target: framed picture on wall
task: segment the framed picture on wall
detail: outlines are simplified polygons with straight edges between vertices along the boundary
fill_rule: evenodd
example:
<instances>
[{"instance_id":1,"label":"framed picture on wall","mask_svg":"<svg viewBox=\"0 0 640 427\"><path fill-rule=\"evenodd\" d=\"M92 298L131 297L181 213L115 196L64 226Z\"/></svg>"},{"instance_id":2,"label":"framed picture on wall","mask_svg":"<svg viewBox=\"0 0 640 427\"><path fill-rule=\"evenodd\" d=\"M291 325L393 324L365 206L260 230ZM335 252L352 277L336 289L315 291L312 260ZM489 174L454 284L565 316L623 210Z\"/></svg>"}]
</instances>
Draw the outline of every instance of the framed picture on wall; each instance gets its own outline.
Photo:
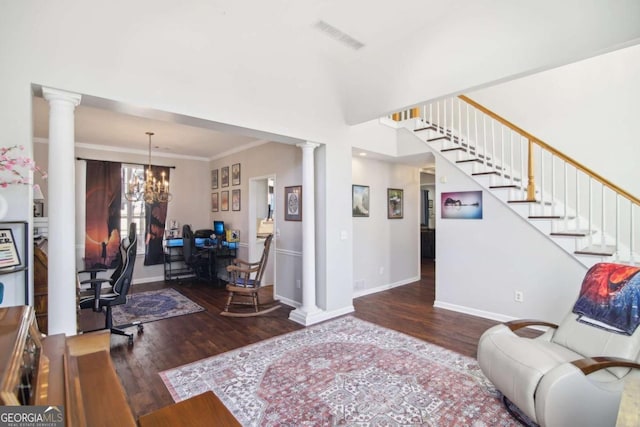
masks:
<instances>
[{"instance_id":1,"label":"framed picture on wall","mask_svg":"<svg viewBox=\"0 0 640 427\"><path fill-rule=\"evenodd\" d=\"M387 188L387 211L389 219L399 219L403 218L403 189L397 189Z\"/></svg>"},{"instance_id":2,"label":"framed picture on wall","mask_svg":"<svg viewBox=\"0 0 640 427\"><path fill-rule=\"evenodd\" d=\"M221 168L221 186L224 187L228 187L229 185L229 167L227 166Z\"/></svg>"},{"instance_id":3,"label":"framed picture on wall","mask_svg":"<svg viewBox=\"0 0 640 427\"><path fill-rule=\"evenodd\" d=\"M219 210L219 195L217 192L211 194L211 211L214 212L218 212Z\"/></svg>"},{"instance_id":4,"label":"framed picture on wall","mask_svg":"<svg viewBox=\"0 0 640 427\"><path fill-rule=\"evenodd\" d=\"M229 209L229 191L222 191L221 194L221 210L224 211L228 211Z\"/></svg>"},{"instance_id":5,"label":"framed picture on wall","mask_svg":"<svg viewBox=\"0 0 640 427\"><path fill-rule=\"evenodd\" d=\"M285 221L302 221L302 186L298 185L299 186L293 186L285 187Z\"/></svg>"},{"instance_id":6,"label":"framed picture on wall","mask_svg":"<svg viewBox=\"0 0 640 427\"><path fill-rule=\"evenodd\" d=\"M446 219L483 219L483 195L482 191L463 191L459 192L441 192L441 205L440 209L441 213L441 218Z\"/></svg>"},{"instance_id":7,"label":"framed picture on wall","mask_svg":"<svg viewBox=\"0 0 640 427\"><path fill-rule=\"evenodd\" d=\"M235 189L233 190L232 191L232 211L240 211L241 209L241 190L239 189Z\"/></svg>"},{"instance_id":8,"label":"framed picture on wall","mask_svg":"<svg viewBox=\"0 0 640 427\"><path fill-rule=\"evenodd\" d=\"M240 163L238 163L232 165L231 176L232 174L232 185L240 185L241 181L241 167Z\"/></svg>"},{"instance_id":9,"label":"framed picture on wall","mask_svg":"<svg viewBox=\"0 0 640 427\"><path fill-rule=\"evenodd\" d=\"M218 189L218 169L213 169L215 170L211 170L211 189Z\"/></svg>"},{"instance_id":10,"label":"framed picture on wall","mask_svg":"<svg viewBox=\"0 0 640 427\"><path fill-rule=\"evenodd\" d=\"M369 217L369 211L370 197L369 186L357 185L352 185L352 217Z\"/></svg>"}]
</instances>

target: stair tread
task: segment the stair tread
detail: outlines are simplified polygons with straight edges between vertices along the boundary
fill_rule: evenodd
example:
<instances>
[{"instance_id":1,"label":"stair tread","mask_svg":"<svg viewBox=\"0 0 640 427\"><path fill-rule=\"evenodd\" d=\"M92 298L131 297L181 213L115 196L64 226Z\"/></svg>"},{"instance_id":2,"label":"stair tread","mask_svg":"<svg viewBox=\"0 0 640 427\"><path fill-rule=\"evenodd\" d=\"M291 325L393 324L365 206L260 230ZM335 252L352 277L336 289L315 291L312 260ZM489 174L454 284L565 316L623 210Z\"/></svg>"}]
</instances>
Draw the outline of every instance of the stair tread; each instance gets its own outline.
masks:
<instances>
[{"instance_id":1,"label":"stair tread","mask_svg":"<svg viewBox=\"0 0 640 427\"><path fill-rule=\"evenodd\" d=\"M574 252L575 254L588 255L608 256L612 256L615 252L615 246L607 245L604 246L600 245L592 245L579 250Z\"/></svg>"},{"instance_id":2,"label":"stair tread","mask_svg":"<svg viewBox=\"0 0 640 427\"><path fill-rule=\"evenodd\" d=\"M483 162L479 159L475 158L473 159L469 159L459 160L454 163L467 163L476 162L481 163Z\"/></svg>"},{"instance_id":3,"label":"stair tread","mask_svg":"<svg viewBox=\"0 0 640 427\"><path fill-rule=\"evenodd\" d=\"M414 129L414 132L417 132L425 130L437 130L435 126L426 126L428 127L417 128L419 129Z\"/></svg>"},{"instance_id":4,"label":"stair tread","mask_svg":"<svg viewBox=\"0 0 640 427\"><path fill-rule=\"evenodd\" d=\"M493 186L489 186L490 189L521 189L521 187L516 185L497 185Z\"/></svg>"},{"instance_id":5,"label":"stair tread","mask_svg":"<svg viewBox=\"0 0 640 427\"><path fill-rule=\"evenodd\" d=\"M431 142L444 139L450 140L451 139L450 136L442 136L438 137L425 140L428 142Z\"/></svg>"},{"instance_id":6,"label":"stair tread","mask_svg":"<svg viewBox=\"0 0 640 427\"><path fill-rule=\"evenodd\" d=\"M462 147L455 147L453 148L446 148L439 151L443 152L460 151L467 151Z\"/></svg>"},{"instance_id":7,"label":"stair tread","mask_svg":"<svg viewBox=\"0 0 640 427\"><path fill-rule=\"evenodd\" d=\"M523 204L528 203L543 204L541 201L537 200L528 200L524 199L526 200L511 200L507 201L507 203L514 204ZM546 202L545 200L544 205L546 206L550 206L552 205L551 202Z\"/></svg>"},{"instance_id":8,"label":"stair tread","mask_svg":"<svg viewBox=\"0 0 640 427\"><path fill-rule=\"evenodd\" d=\"M488 175L498 175L500 174L496 171L487 171L485 172L478 172L470 174L473 176Z\"/></svg>"},{"instance_id":9,"label":"stair tread","mask_svg":"<svg viewBox=\"0 0 640 427\"><path fill-rule=\"evenodd\" d=\"M576 237L585 237L589 235L594 233L593 231L585 230L570 230L566 231L554 232L550 233L551 236L557 236Z\"/></svg>"},{"instance_id":10,"label":"stair tread","mask_svg":"<svg viewBox=\"0 0 640 427\"><path fill-rule=\"evenodd\" d=\"M564 217L557 215L531 215L527 217L530 219L564 219Z\"/></svg>"}]
</instances>

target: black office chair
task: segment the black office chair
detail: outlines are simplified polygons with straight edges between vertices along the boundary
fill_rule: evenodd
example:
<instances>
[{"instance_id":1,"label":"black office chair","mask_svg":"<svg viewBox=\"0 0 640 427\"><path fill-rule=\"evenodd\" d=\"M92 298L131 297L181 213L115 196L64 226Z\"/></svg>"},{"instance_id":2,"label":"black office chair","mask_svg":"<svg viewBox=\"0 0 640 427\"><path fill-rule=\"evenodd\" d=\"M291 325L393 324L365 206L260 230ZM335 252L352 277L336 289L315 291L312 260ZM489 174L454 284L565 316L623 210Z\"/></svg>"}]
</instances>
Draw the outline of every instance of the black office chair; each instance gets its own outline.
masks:
<instances>
[{"instance_id":1,"label":"black office chair","mask_svg":"<svg viewBox=\"0 0 640 427\"><path fill-rule=\"evenodd\" d=\"M119 246L119 250L116 256L116 267L107 281L112 285L122 273L124 266L124 259L126 252L126 248L123 247L123 243L133 241L137 238L136 233L136 227L135 223L132 223L129 229L127 239L122 240ZM98 279L98 273L109 271L103 268L92 268L78 271L78 274L89 274L89 279L79 281L82 289L82 285L93 285L97 283L96 279ZM107 280L100 279L101 283L105 283Z\"/></svg>"},{"instance_id":2,"label":"black office chair","mask_svg":"<svg viewBox=\"0 0 640 427\"><path fill-rule=\"evenodd\" d=\"M195 240L195 236L189 224L185 224L183 227L183 255L185 264L191 269L199 280L208 280L212 279L212 275L210 258L210 254L206 251L201 251L196 247Z\"/></svg>"},{"instance_id":3,"label":"black office chair","mask_svg":"<svg viewBox=\"0 0 640 427\"><path fill-rule=\"evenodd\" d=\"M92 286L93 293L89 295L81 296L79 304L81 309L91 308L97 312L101 311L105 313L105 325L104 329L108 329L114 334L126 336L129 338L129 344L133 344L133 334L125 332L122 328L137 325L140 332L144 329L141 324L137 323L115 327L113 325L112 310L113 306L125 304L127 301L127 296L131 286L137 251L137 244L136 227L133 222L130 227L129 234L132 238L128 237L122 240L121 249L124 250L123 261L123 266L119 276L111 284L111 289L103 289L101 284L112 281L108 278L96 278L88 281Z\"/></svg>"}]
</instances>

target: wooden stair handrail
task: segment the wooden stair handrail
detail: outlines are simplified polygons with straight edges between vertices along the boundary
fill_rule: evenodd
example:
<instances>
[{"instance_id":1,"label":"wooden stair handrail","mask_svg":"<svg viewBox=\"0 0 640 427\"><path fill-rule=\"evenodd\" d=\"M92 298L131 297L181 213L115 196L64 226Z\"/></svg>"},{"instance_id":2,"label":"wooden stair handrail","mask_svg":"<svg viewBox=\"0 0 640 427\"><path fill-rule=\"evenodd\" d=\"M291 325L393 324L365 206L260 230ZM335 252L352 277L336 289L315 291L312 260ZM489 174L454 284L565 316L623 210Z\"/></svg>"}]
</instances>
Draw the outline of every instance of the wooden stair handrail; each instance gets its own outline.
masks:
<instances>
[{"instance_id":1,"label":"wooden stair handrail","mask_svg":"<svg viewBox=\"0 0 640 427\"><path fill-rule=\"evenodd\" d=\"M509 128L518 133L532 142L540 146L591 177L597 180L604 185L628 199L634 203L640 205L640 199L634 196L590 169L574 160L568 156L507 120L468 97L464 95L459 95L458 98L474 107Z\"/></svg>"}]
</instances>

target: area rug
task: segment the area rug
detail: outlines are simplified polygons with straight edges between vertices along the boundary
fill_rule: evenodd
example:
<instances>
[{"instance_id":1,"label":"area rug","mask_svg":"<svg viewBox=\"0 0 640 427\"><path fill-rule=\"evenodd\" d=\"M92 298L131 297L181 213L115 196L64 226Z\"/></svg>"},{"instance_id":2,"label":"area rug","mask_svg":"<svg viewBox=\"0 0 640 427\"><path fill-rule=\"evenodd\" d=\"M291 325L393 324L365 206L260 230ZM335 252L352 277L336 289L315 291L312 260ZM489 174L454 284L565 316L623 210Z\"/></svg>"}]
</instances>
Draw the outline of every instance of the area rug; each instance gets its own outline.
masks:
<instances>
[{"instance_id":1,"label":"area rug","mask_svg":"<svg viewBox=\"0 0 640 427\"><path fill-rule=\"evenodd\" d=\"M114 306L112 313L113 319L115 325L123 325L137 322L144 323L199 312L205 309L199 305L172 288L163 289L130 294L125 305Z\"/></svg>"},{"instance_id":2,"label":"area rug","mask_svg":"<svg viewBox=\"0 0 640 427\"><path fill-rule=\"evenodd\" d=\"M211 389L244 426L514 426L518 425L501 404L498 393L481 372L475 359L469 358L418 339L351 317L347 316L159 373L175 401L180 401Z\"/></svg>"}]
</instances>

